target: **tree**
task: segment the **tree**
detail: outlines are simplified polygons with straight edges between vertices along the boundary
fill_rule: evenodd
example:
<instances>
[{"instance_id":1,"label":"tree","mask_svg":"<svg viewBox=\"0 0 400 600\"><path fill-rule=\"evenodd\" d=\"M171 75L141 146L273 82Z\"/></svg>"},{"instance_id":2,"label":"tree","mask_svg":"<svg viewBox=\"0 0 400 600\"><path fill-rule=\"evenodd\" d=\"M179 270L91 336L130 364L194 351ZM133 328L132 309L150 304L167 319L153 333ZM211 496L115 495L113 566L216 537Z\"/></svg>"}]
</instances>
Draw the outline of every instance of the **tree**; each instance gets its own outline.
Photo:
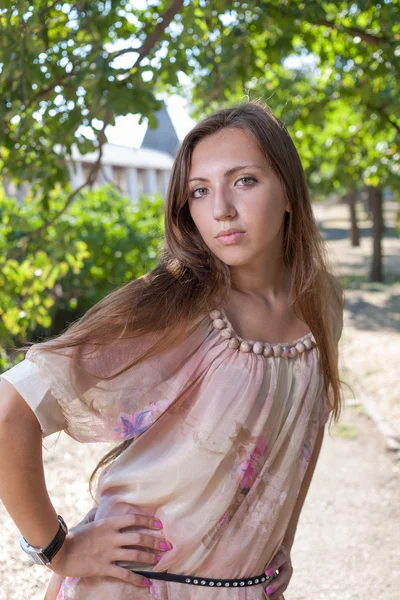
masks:
<instances>
[{"instance_id":1,"label":"tree","mask_svg":"<svg viewBox=\"0 0 400 600\"><path fill-rule=\"evenodd\" d=\"M245 2L222 0L155 0L143 9L134 8L127 0L108 2L81 1L78 5L41 0L31 4L19 0L6 3L7 8L0 12L0 45L4 59L0 75L0 90L5 101L0 113L0 164L3 174L16 181L28 180L49 213L42 229L54 222L60 214L50 210L49 193L57 183L68 188L68 175L64 160L75 141L82 153L98 148L98 159L86 183L92 183L99 164L106 128L118 114L139 113L154 125L153 114L159 107L158 94L183 90L179 72L190 73L194 82L192 94L196 117L238 99L247 91L271 101L274 109L293 130L302 132L302 150L312 185L341 191L343 195L365 186L398 185L399 164L400 64L399 0L380 3L363 0L351 3L320 0L249 0ZM349 122L348 129L336 127L331 114L335 114L341 123ZM70 193L62 211L66 210L80 189ZM301 68L290 68L289 60L299 56ZM81 125L91 128L94 141L83 134ZM304 60L317 63L313 72L304 68ZM323 124L329 123L330 137L324 135ZM310 139L313 143L313 157L306 147ZM37 229L24 237L41 233ZM327 145L333 134L335 143Z\"/></svg>"},{"instance_id":2,"label":"tree","mask_svg":"<svg viewBox=\"0 0 400 600\"><path fill-rule=\"evenodd\" d=\"M37 0L34 4L19 0L5 3L7 8L0 10L0 46L2 58L0 73L0 88L3 101L0 110L0 168L3 175L16 182L29 181L35 195L42 198L44 208L49 208L49 193L59 184L68 189L69 177L64 158L70 156L72 144L76 144L81 153L98 150L99 158L88 178L87 184L94 180L99 166L107 125L115 123L115 116L131 113L141 113L141 120L148 117L150 126L156 126L154 114L162 105L155 95L166 87L172 88L177 82L177 73L182 62L175 59L173 54L160 52L181 35L177 27L184 0L162 1L150 5L143 9L135 9L125 0L113 2L82 1L78 3L58 3L51 0ZM81 130L82 125L89 129L90 137ZM67 200L65 210L68 206L78 191ZM178 19L173 28L173 19Z\"/></svg>"},{"instance_id":3,"label":"tree","mask_svg":"<svg viewBox=\"0 0 400 600\"><path fill-rule=\"evenodd\" d=\"M318 192L336 191L349 199L352 220L353 242L357 244L355 214L351 201L358 190L372 186L381 190L386 184L398 189L399 162L400 104L400 13L397 1L379 4L374 2L360 1L354 3L292 0L266 0L262 2L230 3L229 18L204 13L204 37L209 33L208 42L198 41L198 66L193 94L196 101L195 116L200 116L224 104L228 105L247 94L267 100L295 137L311 186ZM380 244L382 213L379 201L374 214L377 221L374 225L374 256L371 277L382 278ZM372 194L372 198L379 198L381 194Z\"/></svg>"}]
</instances>

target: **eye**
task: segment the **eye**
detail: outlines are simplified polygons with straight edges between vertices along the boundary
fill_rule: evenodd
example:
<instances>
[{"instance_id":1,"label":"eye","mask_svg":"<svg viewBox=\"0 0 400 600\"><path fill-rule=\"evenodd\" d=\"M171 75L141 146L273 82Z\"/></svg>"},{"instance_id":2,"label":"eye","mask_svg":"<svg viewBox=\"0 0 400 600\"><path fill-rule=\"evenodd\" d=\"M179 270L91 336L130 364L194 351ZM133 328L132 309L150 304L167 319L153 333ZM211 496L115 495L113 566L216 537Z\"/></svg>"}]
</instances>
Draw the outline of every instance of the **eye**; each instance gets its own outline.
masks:
<instances>
[{"instance_id":1,"label":"eye","mask_svg":"<svg viewBox=\"0 0 400 600\"><path fill-rule=\"evenodd\" d=\"M256 183L257 183L257 179L254 177L247 176L240 178L237 182L246 180L251 182L250 185L248 184L243 187L249 187L251 184Z\"/></svg>"},{"instance_id":2,"label":"eye","mask_svg":"<svg viewBox=\"0 0 400 600\"><path fill-rule=\"evenodd\" d=\"M239 179L238 182L247 180L249 183L238 187L249 187L258 181L255 177L250 176L246 176ZM199 195L201 196L198 196L194 195L198 192L205 191L203 190L207 191L207 188L198 188L190 192L190 197L193 198L198 198L203 196L203 194Z\"/></svg>"},{"instance_id":3,"label":"eye","mask_svg":"<svg viewBox=\"0 0 400 600\"><path fill-rule=\"evenodd\" d=\"M206 190L206 188L198 188L194 190L190 193L190 197L193 198L198 198L202 196L195 196L195 193L202 190Z\"/></svg>"}]
</instances>

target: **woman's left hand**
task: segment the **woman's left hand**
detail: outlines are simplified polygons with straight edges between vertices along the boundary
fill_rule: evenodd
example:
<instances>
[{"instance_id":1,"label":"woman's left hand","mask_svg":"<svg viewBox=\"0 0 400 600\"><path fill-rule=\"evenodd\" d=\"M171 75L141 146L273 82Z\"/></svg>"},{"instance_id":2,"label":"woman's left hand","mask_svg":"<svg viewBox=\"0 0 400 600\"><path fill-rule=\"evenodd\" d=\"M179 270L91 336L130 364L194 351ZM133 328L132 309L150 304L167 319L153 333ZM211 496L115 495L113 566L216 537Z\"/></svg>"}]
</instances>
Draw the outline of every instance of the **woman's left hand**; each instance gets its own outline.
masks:
<instances>
[{"instance_id":1,"label":"woman's left hand","mask_svg":"<svg viewBox=\"0 0 400 600\"><path fill-rule=\"evenodd\" d=\"M269 600L279 600L281 596L288 586L293 573L293 571L290 554L290 549L282 544L281 545L278 550L278 551L265 569L266 575L270 575L278 569L279 569L279 573L277 577L272 580L264 589L264 593Z\"/></svg>"}]
</instances>

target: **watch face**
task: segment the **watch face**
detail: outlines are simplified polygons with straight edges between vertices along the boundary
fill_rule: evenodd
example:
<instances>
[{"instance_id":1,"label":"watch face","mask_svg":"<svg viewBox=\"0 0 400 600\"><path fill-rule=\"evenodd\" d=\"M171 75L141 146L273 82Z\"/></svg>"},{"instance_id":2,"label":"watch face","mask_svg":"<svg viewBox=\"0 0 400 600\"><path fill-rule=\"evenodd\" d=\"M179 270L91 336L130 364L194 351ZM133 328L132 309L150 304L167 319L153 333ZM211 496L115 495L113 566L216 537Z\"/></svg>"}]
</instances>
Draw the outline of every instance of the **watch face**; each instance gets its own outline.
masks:
<instances>
[{"instance_id":1,"label":"watch face","mask_svg":"<svg viewBox=\"0 0 400 600\"><path fill-rule=\"evenodd\" d=\"M48 559L43 552L42 548L30 546L21 535L20 542L20 546L35 564L39 564L46 565L50 563Z\"/></svg>"},{"instance_id":2,"label":"watch face","mask_svg":"<svg viewBox=\"0 0 400 600\"><path fill-rule=\"evenodd\" d=\"M43 549L39 547L37 547L31 546L21 535L20 540L20 545L23 550L27 553L30 554L34 554L41 553Z\"/></svg>"},{"instance_id":3,"label":"watch face","mask_svg":"<svg viewBox=\"0 0 400 600\"><path fill-rule=\"evenodd\" d=\"M30 556L33 562L37 564L39 564L46 565L51 564L47 557L42 553L39 553L35 554L30 554Z\"/></svg>"},{"instance_id":4,"label":"watch face","mask_svg":"<svg viewBox=\"0 0 400 600\"><path fill-rule=\"evenodd\" d=\"M60 525L57 533L51 542L45 548L35 547L30 545L22 535L20 538L20 546L30 557L35 564L50 565L53 558L63 544L68 531L68 527L62 517L58 514L58 520Z\"/></svg>"}]
</instances>

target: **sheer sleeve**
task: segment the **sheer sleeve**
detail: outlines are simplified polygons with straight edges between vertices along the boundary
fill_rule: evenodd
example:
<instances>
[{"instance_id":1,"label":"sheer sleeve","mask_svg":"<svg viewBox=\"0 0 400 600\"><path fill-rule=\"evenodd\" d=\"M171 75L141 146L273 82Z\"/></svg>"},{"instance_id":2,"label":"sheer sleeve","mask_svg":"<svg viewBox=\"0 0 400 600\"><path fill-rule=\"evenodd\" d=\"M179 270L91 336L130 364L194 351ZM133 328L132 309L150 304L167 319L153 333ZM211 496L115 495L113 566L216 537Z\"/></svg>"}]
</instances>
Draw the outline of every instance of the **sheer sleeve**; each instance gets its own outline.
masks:
<instances>
[{"instance_id":1,"label":"sheer sleeve","mask_svg":"<svg viewBox=\"0 0 400 600\"><path fill-rule=\"evenodd\" d=\"M67 424L60 406L47 385L40 375L39 369L36 364L25 358L25 359L5 372L0 377L12 384L25 400L33 411L38 419L41 429L43 438L51 434L62 430L66 428Z\"/></svg>"},{"instance_id":2,"label":"sheer sleeve","mask_svg":"<svg viewBox=\"0 0 400 600\"><path fill-rule=\"evenodd\" d=\"M152 425L164 411L168 409L190 382L198 367L203 336L201 328L193 327L184 341L171 348L130 367L130 363L155 342L154 334L120 341L102 346L64 348L53 353L38 343L29 349L24 360L0 376L12 383L34 412L40 424L43 437L62 430L75 439L82 442L118 442L137 437ZM125 371L110 379L105 379L126 367Z\"/></svg>"}]
</instances>

